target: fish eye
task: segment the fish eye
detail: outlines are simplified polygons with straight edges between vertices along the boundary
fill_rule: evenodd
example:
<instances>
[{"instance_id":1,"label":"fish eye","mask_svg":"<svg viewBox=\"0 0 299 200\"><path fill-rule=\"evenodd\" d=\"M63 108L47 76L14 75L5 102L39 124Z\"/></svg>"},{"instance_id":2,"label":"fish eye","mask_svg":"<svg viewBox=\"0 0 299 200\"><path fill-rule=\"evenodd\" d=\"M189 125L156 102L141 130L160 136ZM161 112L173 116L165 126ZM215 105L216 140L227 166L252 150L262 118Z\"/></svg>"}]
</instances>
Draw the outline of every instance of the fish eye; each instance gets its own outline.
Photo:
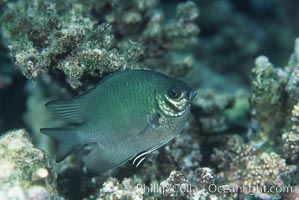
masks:
<instances>
[{"instance_id":1,"label":"fish eye","mask_svg":"<svg viewBox=\"0 0 299 200\"><path fill-rule=\"evenodd\" d=\"M181 93L180 89L179 89L175 87L170 87L167 92L167 94L170 98L174 99L178 99L181 95Z\"/></svg>"}]
</instances>

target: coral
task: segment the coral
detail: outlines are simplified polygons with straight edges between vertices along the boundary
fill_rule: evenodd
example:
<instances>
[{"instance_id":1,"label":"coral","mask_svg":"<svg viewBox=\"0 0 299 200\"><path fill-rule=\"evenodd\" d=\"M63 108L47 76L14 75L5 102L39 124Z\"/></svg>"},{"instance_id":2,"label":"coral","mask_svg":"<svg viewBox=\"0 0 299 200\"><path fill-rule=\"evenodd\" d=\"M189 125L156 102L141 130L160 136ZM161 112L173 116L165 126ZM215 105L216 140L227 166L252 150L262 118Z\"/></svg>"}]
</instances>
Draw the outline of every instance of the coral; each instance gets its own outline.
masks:
<instances>
[{"instance_id":1,"label":"coral","mask_svg":"<svg viewBox=\"0 0 299 200\"><path fill-rule=\"evenodd\" d=\"M200 145L196 142L194 142L194 135L193 137L189 135L188 131L183 133L182 132L183 136L177 136L173 142L165 147L165 156L167 157L164 162L168 162L170 161L176 165L183 167L185 169L193 169L197 167L202 160L202 156L200 150Z\"/></svg>"},{"instance_id":2,"label":"coral","mask_svg":"<svg viewBox=\"0 0 299 200\"><path fill-rule=\"evenodd\" d=\"M66 81L73 89L84 88L94 84L93 78L102 78L116 71L133 68L160 66L168 70L168 66L172 65L179 69L169 71L184 76L189 70L191 65L187 57L182 61L173 59L167 54L175 49L184 47L190 44L195 44L196 39L199 29L194 21L198 16L198 9L193 2L178 4L176 17L163 25L163 13L159 11L151 12L158 6L157 1L130 1L130 3L118 1L105 1L99 5L96 1L87 2L78 0L78 2L64 2L38 1L25 3L21 1L8 4L1 18L3 23L1 27L3 40L8 47L15 64L28 79L35 79L42 74L49 74L54 80L65 81L58 78L61 74L66 76ZM111 6L111 12L106 11L107 5Z\"/></svg>"},{"instance_id":3,"label":"coral","mask_svg":"<svg viewBox=\"0 0 299 200\"><path fill-rule=\"evenodd\" d=\"M162 45L162 40L159 44L171 49L180 49L188 45L196 44L197 39L196 38L199 32L199 28L197 26L194 22L199 16L199 11L195 3L191 1L187 1L189 2L178 4L176 11L176 17L169 22L165 27L161 27L161 31L160 36L165 39ZM147 33L153 33L151 24L149 24L144 32ZM146 40L153 39L151 35L146 35L142 40ZM152 21L155 22L157 21Z\"/></svg>"},{"instance_id":4,"label":"coral","mask_svg":"<svg viewBox=\"0 0 299 200\"><path fill-rule=\"evenodd\" d=\"M199 32L198 26L194 23L199 15L199 11L195 3L191 1L184 3L178 4L176 10L176 16L172 19L166 21L165 18L164 13L159 7L159 2L156 0L140 0L142 1L135 0L126 2L118 1L104 1L102 5L96 1L92 1L85 3L89 7L93 8L93 15L97 16L101 16L101 20L110 24L115 27L114 31L119 37L122 42L117 46L124 51L128 45L123 46L123 42L126 44L129 36L132 41L143 44L146 59L151 58L160 57L167 54L171 49L180 49L188 45L196 43L196 37ZM115 9L116 5L118 9Z\"/></svg>"},{"instance_id":5,"label":"coral","mask_svg":"<svg viewBox=\"0 0 299 200\"><path fill-rule=\"evenodd\" d=\"M262 152L256 156L254 156L250 159L249 157L247 164L246 169L248 169L249 173L247 173L245 178L244 179L244 185L249 186L249 185L253 186L258 185L276 185L280 186L282 185L286 185L290 182L292 174L296 171L296 167L294 166L290 166L286 165L286 161L283 159L277 154L273 152L269 153Z\"/></svg>"},{"instance_id":6,"label":"coral","mask_svg":"<svg viewBox=\"0 0 299 200\"><path fill-rule=\"evenodd\" d=\"M273 193L268 193L268 190L259 189L262 187L268 187L274 186L279 187L290 186L292 183L292 177L297 170L297 166L286 164L286 160L282 158L276 153L272 152L268 153L257 150L251 145L246 143L237 135L229 138L224 148L219 149L215 149L211 157L212 161L216 163L221 170L217 175L218 183L241 187L245 195L247 195L253 192L248 189L255 188L253 194L258 197L279 198L280 194L279 192Z\"/></svg>"},{"instance_id":7,"label":"coral","mask_svg":"<svg viewBox=\"0 0 299 200\"><path fill-rule=\"evenodd\" d=\"M251 109L253 119L257 133L252 135L251 139L258 141L262 144L267 143L268 147L277 145L281 145L281 136L284 132L283 140L290 142L295 139L293 134L291 133L296 125L296 105L299 97L298 92L298 85L299 81L298 70L299 70L298 63L298 42L295 42L294 52L291 56L287 66L283 68L275 68L266 56L261 56L256 59L256 65L252 70L253 77L251 102L252 110Z\"/></svg>"},{"instance_id":8,"label":"coral","mask_svg":"<svg viewBox=\"0 0 299 200\"><path fill-rule=\"evenodd\" d=\"M249 103L247 99L247 95L245 91L240 91L233 95L227 93L223 94L216 92L212 90L205 91L204 89L199 89L197 95L192 103L192 111L203 133L217 133L222 132L233 126L235 124L241 125L246 123L246 115L249 111Z\"/></svg>"},{"instance_id":9,"label":"coral","mask_svg":"<svg viewBox=\"0 0 299 200\"><path fill-rule=\"evenodd\" d=\"M227 119L223 114L223 111L228 108L229 108L233 105L234 101L233 97L231 97L227 95L217 95L213 93L210 91L207 92L199 91L193 102L193 108L194 112L198 117L198 121L201 126L202 130L206 133L213 132L219 132L223 131L228 128L228 124Z\"/></svg>"},{"instance_id":10,"label":"coral","mask_svg":"<svg viewBox=\"0 0 299 200\"><path fill-rule=\"evenodd\" d=\"M252 89L253 93L251 97L252 109L252 114L255 119L259 122L262 130L269 133L277 134L281 127L284 120L281 112L284 112L284 100L285 102L284 88L287 81L287 74L280 69L274 68L267 57L261 56L256 59L256 66L252 69L253 74Z\"/></svg>"},{"instance_id":11,"label":"coral","mask_svg":"<svg viewBox=\"0 0 299 200\"><path fill-rule=\"evenodd\" d=\"M190 199L199 199L204 200L219 199L228 198L228 195L223 195L213 194L209 193L205 186L214 183L215 176L212 170L208 168L198 168L192 175L193 180L189 180L184 176L182 172L176 171L175 170L171 171L169 177L165 180L160 180L154 181L147 185L136 176L134 176L131 178L126 178L121 182L114 178L110 178L104 182L102 187L99 191L99 195L95 195L99 199L133 199Z\"/></svg>"},{"instance_id":12,"label":"coral","mask_svg":"<svg viewBox=\"0 0 299 200\"><path fill-rule=\"evenodd\" d=\"M291 110L294 105L298 103L299 94L298 90L299 84L299 66L298 68L299 60L299 38L296 38L294 48L294 52L290 57L288 64L285 68L284 71L289 74L289 78L287 83L285 89L288 95L288 103L289 107L287 108ZM287 125L289 125L293 124L293 122L292 122ZM290 116L293 114L291 113L288 115Z\"/></svg>"},{"instance_id":13,"label":"coral","mask_svg":"<svg viewBox=\"0 0 299 200\"><path fill-rule=\"evenodd\" d=\"M122 199L135 200L142 200L143 198L144 191L140 189L139 190L137 184L133 179L135 178L125 178L120 184L117 179L113 178L109 178L108 180L104 182L103 187L100 189L99 194L96 199L102 200L106 200L113 199L118 200Z\"/></svg>"},{"instance_id":14,"label":"coral","mask_svg":"<svg viewBox=\"0 0 299 200\"><path fill-rule=\"evenodd\" d=\"M56 175L53 170L53 165L42 151L34 148L28 137L28 133L24 130L20 129L6 133L0 137L0 164L1 162L0 171L0 199L35 199L39 200L46 199L58 199L59 197L56 190Z\"/></svg>"},{"instance_id":15,"label":"coral","mask_svg":"<svg viewBox=\"0 0 299 200\"><path fill-rule=\"evenodd\" d=\"M283 132L282 138L284 145L284 150L287 156L288 157L294 162L298 159L299 153L299 103L293 107L292 113L292 117L291 119L293 123L292 126L292 130L288 132L284 133Z\"/></svg>"},{"instance_id":16,"label":"coral","mask_svg":"<svg viewBox=\"0 0 299 200\"><path fill-rule=\"evenodd\" d=\"M145 64L151 68L161 70L167 73L180 77L185 76L190 70L193 66L193 62L191 56L186 56L174 54L169 54L174 50L181 49L189 45L193 45L197 43L196 37L199 32L199 28L197 26L194 22L198 16L199 12L196 6L192 1L187 1L189 2L178 4L176 11L176 18L169 20L163 27L164 19L164 14L160 11L156 11L150 18L145 30L143 31L141 37L137 40L145 44ZM180 59L175 59L177 57Z\"/></svg>"},{"instance_id":17,"label":"coral","mask_svg":"<svg viewBox=\"0 0 299 200\"><path fill-rule=\"evenodd\" d=\"M125 69L127 64L125 58L118 53L112 46L113 41L112 28L110 25L106 24L95 25L96 22L91 19L85 14L86 10L80 5L69 4L69 10L49 2L40 1L24 3L22 0L15 3L10 3L2 17L2 22L5 21L2 26L3 40L7 43L13 59L16 65L25 76L29 79L35 79L45 72L52 74L62 72L66 77L68 82L73 89L82 86L83 77L87 75L90 77L102 77L114 71ZM13 30L18 29L18 31Z\"/></svg>"},{"instance_id":18,"label":"coral","mask_svg":"<svg viewBox=\"0 0 299 200\"><path fill-rule=\"evenodd\" d=\"M163 191L163 199L174 199L172 198L181 199L200 199L204 200L215 199L221 199L224 197L228 198L228 196L221 196L217 194L211 194L208 189L208 185L214 184L215 176L214 171L208 168L198 168L193 175L193 180L186 179L184 175L180 172L174 170L170 174L168 178L160 183L161 191Z\"/></svg>"},{"instance_id":19,"label":"coral","mask_svg":"<svg viewBox=\"0 0 299 200\"><path fill-rule=\"evenodd\" d=\"M169 197L174 197L178 198L183 197L190 199L192 195L194 188L189 188L188 190L188 187L192 187L191 186L189 182L184 176L182 173L176 171L172 171L167 179L161 182L160 185L162 191L166 198ZM175 188L177 187L178 189Z\"/></svg>"},{"instance_id":20,"label":"coral","mask_svg":"<svg viewBox=\"0 0 299 200\"><path fill-rule=\"evenodd\" d=\"M216 178L214 170L211 169L206 167L202 167L204 168L198 168L195 170L196 176L195 175L196 179L197 180L193 180L193 182L197 182L204 187L206 187L207 186L215 183L215 180Z\"/></svg>"},{"instance_id":21,"label":"coral","mask_svg":"<svg viewBox=\"0 0 299 200\"><path fill-rule=\"evenodd\" d=\"M217 166L221 169L229 168L234 170L239 168L239 165L241 165L245 163L247 157L249 157L254 154L257 150L249 144L245 144L242 138L236 135L233 136L228 138L226 142L224 143L226 144L225 148L221 149L214 149L214 153L212 154L211 159L212 161L217 163Z\"/></svg>"},{"instance_id":22,"label":"coral","mask_svg":"<svg viewBox=\"0 0 299 200\"><path fill-rule=\"evenodd\" d=\"M295 43L295 50L285 68L276 68L269 60L266 56L260 56L256 59L255 66L252 70L252 79L251 112L252 120L246 136L249 141L244 142L240 135L226 136L228 139L219 141L224 147L214 148L214 152L211 157L211 161L216 164L218 169L217 176L217 184L225 184L231 187L240 187L242 192L236 196L243 198L252 194L258 198L263 199L278 199L287 194L282 192L270 193L262 187L268 188L272 186L279 187L286 187L289 189L296 187L298 183L298 178L294 178L298 167L297 159L298 155L298 94L298 38ZM216 105L209 101L205 104L202 100L201 103L195 103L195 111L201 111L203 113L204 104L209 109L209 105ZM250 192L248 188L254 188L255 192ZM223 104L224 100L217 100ZM220 103L217 108L221 108ZM212 115L211 119L215 119ZM233 127L229 124L228 127Z\"/></svg>"},{"instance_id":23,"label":"coral","mask_svg":"<svg viewBox=\"0 0 299 200\"><path fill-rule=\"evenodd\" d=\"M287 155L287 157L290 157L293 162L298 159L299 147L299 136L298 132L290 131L292 132L287 132L282 135L282 139L284 143L284 150Z\"/></svg>"}]
</instances>

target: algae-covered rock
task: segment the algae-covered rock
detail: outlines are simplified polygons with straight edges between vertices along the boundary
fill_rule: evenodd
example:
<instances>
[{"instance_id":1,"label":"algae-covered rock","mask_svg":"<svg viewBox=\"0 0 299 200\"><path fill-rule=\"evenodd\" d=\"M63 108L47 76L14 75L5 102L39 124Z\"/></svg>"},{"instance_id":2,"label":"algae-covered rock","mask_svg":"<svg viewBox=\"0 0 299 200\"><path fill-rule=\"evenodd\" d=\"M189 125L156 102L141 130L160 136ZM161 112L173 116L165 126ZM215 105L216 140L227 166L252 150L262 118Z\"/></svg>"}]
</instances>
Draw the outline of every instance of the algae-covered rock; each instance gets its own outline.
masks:
<instances>
[{"instance_id":1,"label":"algae-covered rock","mask_svg":"<svg viewBox=\"0 0 299 200\"><path fill-rule=\"evenodd\" d=\"M56 174L54 173L52 164L45 154L40 150L34 147L31 142L26 131L22 129L19 130L11 131L0 137L0 199L14 199L19 200L32 199L36 200L55 199L61 199L56 192Z\"/></svg>"}]
</instances>

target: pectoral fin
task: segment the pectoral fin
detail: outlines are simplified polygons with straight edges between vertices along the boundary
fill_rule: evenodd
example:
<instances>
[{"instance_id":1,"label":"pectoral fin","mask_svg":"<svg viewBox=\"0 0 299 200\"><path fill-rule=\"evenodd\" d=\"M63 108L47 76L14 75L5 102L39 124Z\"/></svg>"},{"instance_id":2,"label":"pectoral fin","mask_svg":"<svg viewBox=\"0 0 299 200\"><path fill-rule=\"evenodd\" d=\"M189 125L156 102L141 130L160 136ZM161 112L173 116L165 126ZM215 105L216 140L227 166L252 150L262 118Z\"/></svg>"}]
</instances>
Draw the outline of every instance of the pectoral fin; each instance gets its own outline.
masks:
<instances>
[{"instance_id":1,"label":"pectoral fin","mask_svg":"<svg viewBox=\"0 0 299 200\"><path fill-rule=\"evenodd\" d=\"M147 133L153 129L161 125L160 122L161 115L157 113L155 114L143 111L134 111L131 119L132 127L136 128L138 133L142 134L146 134Z\"/></svg>"}]
</instances>

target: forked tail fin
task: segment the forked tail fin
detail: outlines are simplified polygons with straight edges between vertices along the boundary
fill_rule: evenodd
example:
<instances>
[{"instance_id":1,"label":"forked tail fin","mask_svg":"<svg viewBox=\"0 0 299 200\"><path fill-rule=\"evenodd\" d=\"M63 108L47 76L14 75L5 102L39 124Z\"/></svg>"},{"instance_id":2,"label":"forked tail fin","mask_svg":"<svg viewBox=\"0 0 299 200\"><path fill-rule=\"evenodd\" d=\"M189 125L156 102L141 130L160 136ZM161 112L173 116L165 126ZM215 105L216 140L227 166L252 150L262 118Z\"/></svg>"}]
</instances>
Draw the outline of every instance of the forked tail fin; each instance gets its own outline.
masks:
<instances>
[{"instance_id":1,"label":"forked tail fin","mask_svg":"<svg viewBox=\"0 0 299 200\"><path fill-rule=\"evenodd\" d=\"M47 135L54 139L57 143L58 147L56 151L56 161L59 162L66 158L68 155L77 150L81 147L81 143L79 138L77 136L75 129L75 127L67 127L63 128L42 128L40 131L46 135Z\"/></svg>"}]
</instances>

